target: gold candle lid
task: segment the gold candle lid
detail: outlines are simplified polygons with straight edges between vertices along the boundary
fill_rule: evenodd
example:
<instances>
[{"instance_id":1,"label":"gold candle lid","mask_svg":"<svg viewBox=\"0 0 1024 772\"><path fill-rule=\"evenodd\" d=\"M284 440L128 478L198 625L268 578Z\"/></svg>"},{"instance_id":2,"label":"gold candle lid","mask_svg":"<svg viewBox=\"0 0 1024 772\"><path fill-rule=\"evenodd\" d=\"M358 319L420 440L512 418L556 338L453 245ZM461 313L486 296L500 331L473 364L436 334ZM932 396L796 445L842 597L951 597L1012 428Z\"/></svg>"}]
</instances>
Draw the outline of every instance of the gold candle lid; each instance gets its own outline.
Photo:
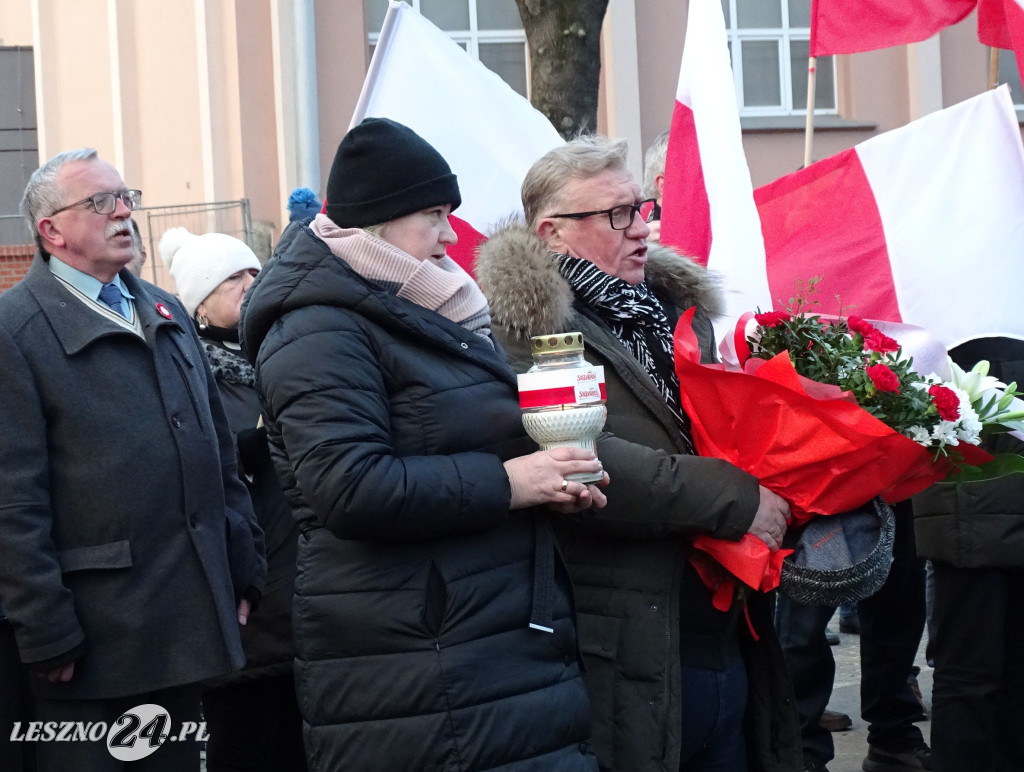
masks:
<instances>
[{"instance_id":1,"label":"gold candle lid","mask_svg":"<svg viewBox=\"0 0 1024 772\"><path fill-rule=\"evenodd\" d=\"M564 333L541 335L532 337L531 341L533 354L580 352L585 351L582 332L566 332Z\"/></svg>"}]
</instances>

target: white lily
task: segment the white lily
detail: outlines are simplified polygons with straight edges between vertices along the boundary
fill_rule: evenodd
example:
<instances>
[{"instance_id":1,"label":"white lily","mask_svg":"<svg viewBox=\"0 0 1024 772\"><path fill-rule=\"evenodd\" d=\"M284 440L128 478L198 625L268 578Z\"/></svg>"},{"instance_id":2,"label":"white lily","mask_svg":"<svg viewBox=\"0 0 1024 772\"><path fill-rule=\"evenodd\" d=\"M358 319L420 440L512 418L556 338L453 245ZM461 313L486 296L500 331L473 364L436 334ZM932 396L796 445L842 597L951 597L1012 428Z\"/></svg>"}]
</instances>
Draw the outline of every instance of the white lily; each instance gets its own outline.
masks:
<instances>
[{"instance_id":1,"label":"white lily","mask_svg":"<svg viewBox=\"0 0 1024 772\"><path fill-rule=\"evenodd\" d=\"M984 424L999 424L1011 430L1024 432L1024 401L1018 398L1017 383L1007 384L988 374L990 367L989 361L981 360L969 371L965 371L950 359L949 364L952 385L960 391L965 393L977 415L977 420Z\"/></svg>"},{"instance_id":2,"label":"white lily","mask_svg":"<svg viewBox=\"0 0 1024 772\"><path fill-rule=\"evenodd\" d=\"M982 360L975 364L971 371L965 371L956 364L953 360L949 358L949 365L951 376L951 382L958 388L968 393L972 403L977 404L977 400L987 396L989 392L996 390L1002 391L1006 389L1007 385L996 378L988 375L990 365L988 361Z\"/></svg>"}]
</instances>

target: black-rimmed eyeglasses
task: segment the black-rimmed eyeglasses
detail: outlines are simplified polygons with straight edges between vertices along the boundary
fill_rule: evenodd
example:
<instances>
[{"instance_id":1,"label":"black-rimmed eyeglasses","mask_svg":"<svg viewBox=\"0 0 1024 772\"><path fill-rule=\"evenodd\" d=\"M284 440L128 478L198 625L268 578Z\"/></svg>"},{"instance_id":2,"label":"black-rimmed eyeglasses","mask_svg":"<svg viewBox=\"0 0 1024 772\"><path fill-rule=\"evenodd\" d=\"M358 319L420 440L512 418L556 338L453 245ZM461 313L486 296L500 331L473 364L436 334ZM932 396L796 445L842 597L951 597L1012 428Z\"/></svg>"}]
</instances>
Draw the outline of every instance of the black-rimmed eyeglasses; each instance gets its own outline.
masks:
<instances>
[{"instance_id":1,"label":"black-rimmed eyeglasses","mask_svg":"<svg viewBox=\"0 0 1024 772\"><path fill-rule=\"evenodd\" d=\"M608 215L610 225L613 230L626 230L631 226L636 215L639 214L644 222L650 222L655 209L656 199L648 199L632 205L626 204L620 205L609 209L584 212L553 214L547 216L554 218L567 218L580 220L593 216L603 214Z\"/></svg>"},{"instance_id":2,"label":"black-rimmed eyeglasses","mask_svg":"<svg viewBox=\"0 0 1024 772\"><path fill-rule=\"evenodd\" d=\"M124 189L116 192L101 192L65 206L51 213L51 217L66 210L85 204L89 204L97 214L106 215L113 213L116 208L116 203L119 199L130 211L136 210L141 205L141 191L134 189Z\"/></svg>"}]
</instances>

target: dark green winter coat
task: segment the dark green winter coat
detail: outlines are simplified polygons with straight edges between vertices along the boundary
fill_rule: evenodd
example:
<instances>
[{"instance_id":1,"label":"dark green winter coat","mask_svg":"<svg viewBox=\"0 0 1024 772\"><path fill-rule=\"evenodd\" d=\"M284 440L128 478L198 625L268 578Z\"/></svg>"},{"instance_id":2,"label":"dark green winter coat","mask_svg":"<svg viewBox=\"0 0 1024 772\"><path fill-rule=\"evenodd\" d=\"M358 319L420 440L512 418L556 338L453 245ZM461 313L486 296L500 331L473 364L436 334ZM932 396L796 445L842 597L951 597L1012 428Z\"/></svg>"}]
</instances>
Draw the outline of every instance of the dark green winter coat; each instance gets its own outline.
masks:
<instances>
[{"instance_id":1,"label":"dark green winter coat","mask_svg":"<svg viewBox=\"0 0 1024 772\"><path fill-rule=\"evenodd\" d=\"M758 480L723 460L686 455L677 425L658 389L623 345L590 310L574 305L573 293L543 243L519 224L495 232L481 249L475 272L491 306L493 327L520 372L530 367L529 336L555 332L582 331L589 363L605 368L608 416L605 435L598 441L598 454L611 478L606 508L557 531L575 588L580 634L593 717L592 728L602 770L621 772L678 772L681 723L679 630L687 614L680 606L680 585L691 550L689 536L700 533L738 540L750 526L759 502ZM764 595L750 601L751 618L760 640L754 641L741 621L741 638L750 677L747 731L752 772L795 772L802 768L798 721L792 699L792 690ZM696 324L706 359L713 355L710 316L719 310L718 289L706 271L668 249L651 248L646 280L674 320L677 310L697 306Z\"/></svg>"}]
</instances>

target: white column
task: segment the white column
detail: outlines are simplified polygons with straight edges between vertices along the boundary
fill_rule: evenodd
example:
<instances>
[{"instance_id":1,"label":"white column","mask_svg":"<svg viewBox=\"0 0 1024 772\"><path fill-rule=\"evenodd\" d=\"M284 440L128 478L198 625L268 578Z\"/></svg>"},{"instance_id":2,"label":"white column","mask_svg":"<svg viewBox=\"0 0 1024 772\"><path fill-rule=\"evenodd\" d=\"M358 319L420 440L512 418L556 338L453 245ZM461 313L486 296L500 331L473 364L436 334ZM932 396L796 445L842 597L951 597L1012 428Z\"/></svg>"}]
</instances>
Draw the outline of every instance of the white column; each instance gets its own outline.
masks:
<instances>
[{"instance_id":1,"label":"white column","mask_svg":"<svg viewBox=\"0 0 1024 772\"><path fill-rule=\"evenodd\" d=\"M108 41L110 62L111 101L113 138L114 144L114 157L110 162L125 176L125 165L126 157L124 141L124 117L123 113L120 52L120 39L118 4L118 0L107 0Z\"/></svg>"},{"instance_id":2,"label":"white column","mask_svg":"<svg viewBox=\"0 0 1024 772\"><path fill-rule=\"evenodd\" d=\"M295 118L297 111L296 97L293 86L294 82L295 40L292 30L295 18L291 11L291 0L271 0L274 92L276 120L278 175L281 192L283 222L287 222L288 214L284 204L291 190L295 187L292 183L297 177L297 140L295 128Z\"/></svg>"},{"instance_id":3,"label":"white column","mask_svg":"<svg viewBox=\"0 0 1024 772\"><path fill-rule=\"evenodd\" d=\"M317 192L320 187L319 128L314 0L293 0L295 53L295 83L296 103L297 185L306 186Z\"/></svg>"},{"instance_id":4,"label":"white column","mask_svg":"<svg viewBox=\"0 0 1024 772\"><path fill-rule=\"evenodd\" d=\"M907 46L909 117L913 120L943 108L940 35L936 35L928 40Z\"/></svg>"},{"instance_id":5,"label":"white column","mask_svg":"<svg viewBox=\"0 0 1024 772\"><path fill-rule=\"evenodd\" d=\"M30 6L34 70L34 82L37 135L37 145L40 165L55 154L50 148L49 135L46 122L44 90L44 84L48 76L42 64L43 58L47 51L42 41L39 0L31 0Z\"/></svg>"},{"instance_id":6,"label":"white column","mask_svg":"<svg viewBox=\"0 0 1024 772\"><path fill-rule=\"evenodd\" d=\"M203 188L200 201L218 201L214 155L213 120L211 98L211 69L208 30L207 8L205 0L194 0L196 60L198 86L197 90L201 145L201 165L203 177Z\"/></svg>"},{"instance_id":7,"label":"white column","mask_svg":"<svg viewBox=\"0 0 1024 772\"><path fill-rule=\"evenodd\" d=\"M608 135L614 138L625 138L629 144L628 166L638 181L643 179L643 152L640 115L638 55L635 0L610 0L602 27L602 43L606 101L608 114Z\"/></svg>"}]
</instances>

